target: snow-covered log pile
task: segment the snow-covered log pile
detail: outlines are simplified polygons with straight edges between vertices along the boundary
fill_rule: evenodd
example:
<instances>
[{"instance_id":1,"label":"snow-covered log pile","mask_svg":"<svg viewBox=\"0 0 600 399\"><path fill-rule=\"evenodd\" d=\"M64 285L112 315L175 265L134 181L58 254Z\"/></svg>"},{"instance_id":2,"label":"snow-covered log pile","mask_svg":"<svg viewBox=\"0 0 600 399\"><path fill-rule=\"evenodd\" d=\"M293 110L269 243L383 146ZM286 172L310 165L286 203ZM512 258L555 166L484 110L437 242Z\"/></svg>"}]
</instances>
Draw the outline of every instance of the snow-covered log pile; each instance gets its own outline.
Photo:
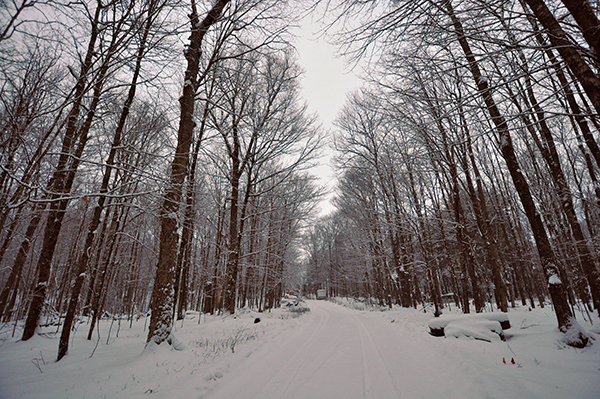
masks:
<instances>
[{"instance_id":1,"label":"snow-covered log pile","mask_svg":"<svg viewBox=\"0 0 600 399\"><path fill-rule=\"evenodd\" d=\"M456 337L465 336L490 342L498 339L503 340L505 339L503 331L511 327L507 313L481 313L477 314L470 314L443 316L430 320L428 324L431 336L452 336Z\"/></svg>"}]
</instances>

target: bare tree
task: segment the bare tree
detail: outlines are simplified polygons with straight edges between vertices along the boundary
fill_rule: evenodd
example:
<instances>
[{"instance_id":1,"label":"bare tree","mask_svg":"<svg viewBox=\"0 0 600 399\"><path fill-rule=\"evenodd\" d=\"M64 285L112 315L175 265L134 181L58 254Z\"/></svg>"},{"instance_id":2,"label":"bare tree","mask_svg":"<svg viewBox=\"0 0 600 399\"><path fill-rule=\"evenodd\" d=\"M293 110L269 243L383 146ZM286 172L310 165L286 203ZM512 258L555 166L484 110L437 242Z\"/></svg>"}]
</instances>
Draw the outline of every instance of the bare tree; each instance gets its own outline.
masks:
<instances>
[{"instance_id":1,"label":"bare tree","mask_svg":"<svg viewBox=\"0 0 600 399\"><path fill-rule=\"evenodd\" d=\"M175 260L172 255L177 251L177 215L182 192L182 185L187 173L190 146L195 125L193 118L196 92L198 87L198 78L203 39L211 26L218 22L229 0L218 0L201 20L194 0L192 0L190 18L191 31L190 42L185 52L187 66L184 78L183 93L179 100L180 104L180 118L175 155L171 164L170 179L165 192L160 217L161 222L159 255L150 307L152 312L147 341L159 344L170 339L173 315L175 272Z\"/></svg>"},{"instance_id":2,"label":"bare tree","mask_svg":"<svg viewBox=\"0 0 600 399\"><path fill-rule=\"evenodd\" d=\"M298 106L298 70L290 56L280 57L269 55L250 54L246 56L236 58L220 66L219 95L223 104L211 111L213 123L223 140L227 155L228 165L228 178L231 186L229 216L228 257L224 295L224 308L231 313L235 312L241 237L245 216L244 212L254 185L270 176L276 182L282 181L295 169L302 167L312 158L318 143L314 136L315 132L314 121L306 116L306 107ZM295 158L289 165L264 176L260 175L264 165L281 161L286 156ZM240 205L241 178L245 173L248 178L245 194Z\"/></svg>"},{"instance_id":3,"label":"bare tree","mask_svg":"<svg viewBox=\"0 0 600 399\"><path fill-rule=\"evenodd\" d=\"M140 33L139 45L129 89L115 131L112 144L106 162L106 167L100 188L98 200L94 209L82 253L78 260L77 273L77 278L71 293L71 298L68 310L64 322L59 345L58 360L65 356L68 350L69 337L85 275L87 269L92 247L105 205L106 197L108 190L117 151L121 144L121 137L133 102L135 98L142 61L147 51L146 47L151 30L160 13L164 6L163 2L150 0L147 4L147 8L142 12L146 14L143 28ZM112 227L110 233L114 236L116 227ZM98 315L94 314L94 321Z\"/></svg>"},{"instance_id":4,"label":"bare tree","mask_svg":"<svg viewBox=\"0 0 600 399\"><path fill-rule=\"evenodd\" d=\"M70 191L72 183L68 181L68 174L72 167L69 162L78 162L76 158L70 158L74 151L83 150L84 145L77 146L78 139L83 145L86 140L85 133L78 135L78 124L83 100L87 87L89 73L92 67L92 63L98 37L100 32L99 25L102 8L102 2L98 0L95 12L91 21L91 33L87 51L81 66L75 88L74 102L67 118L67 125L63 140L61 154L54 174L48 185L49 200L52 200L45 230L44 246L38 262L38 284L34 291L25 326L22 339L27 341L34 335L42 309L46 294L50 273L51 262L66 207L68 201L60 201L59 197Z\"/></svg>"},{"instance_id":5,"label":"bare tree","mask_svg":"<svg viewBox=\"0 0 600 399\"><path fill-rule=\"evenodd\" d=\"M0 13L6 16L5 20L7 20L4 25L0 27L0 42L9 39L15 31L23 22L18 20L21 14L34 7L38 1L34 0L11 0L9 1L3 1L0 5Z\"/></svg>"},{"instance_id":6,"label":"bare tree","mask_svg":"<svg viewBox=\"0 0 600 399\"><path fill-rule=\"evenodd\" d=\"M579 52L578 46L571 41L554 16L547 7L543 0L525 0L538 20L548 32L548 37L553 46L560 54L585 91L597 112L600 112L600 77L596 75ZM565 4L570 3L573 9L577 10L576 15L576 19L580 26L584 22L582 28L586 39L596 53L594 57L598 57L598 22L597 18L589 17L594 15L588 2L585 0L581 1L564 1Z\"/></svg>"}]
</instances>

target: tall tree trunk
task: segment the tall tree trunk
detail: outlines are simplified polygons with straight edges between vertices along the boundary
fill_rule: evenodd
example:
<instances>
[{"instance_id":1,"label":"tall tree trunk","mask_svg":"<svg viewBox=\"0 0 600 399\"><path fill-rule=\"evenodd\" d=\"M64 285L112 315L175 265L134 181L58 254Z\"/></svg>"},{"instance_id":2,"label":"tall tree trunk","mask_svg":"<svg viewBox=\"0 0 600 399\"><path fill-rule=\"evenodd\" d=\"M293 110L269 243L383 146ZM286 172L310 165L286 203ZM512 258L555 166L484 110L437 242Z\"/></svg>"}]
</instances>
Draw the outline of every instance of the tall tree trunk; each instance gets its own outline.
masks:
<instances>
[{"instance_id":1,"label":"tall tree trunk","mask_svg":"<svg viewBox=\"0 0 600 399\"><path fill-rule=\"evenodd\" d=\"M188 279L191 259L192 239L194 228L194 222L196 199L195 191L196 189L196 170L199 151L202 141L206 122L209 111L208 101L205 105L202 118L198 132L198 137L195 144L191 158L191 164L188 173L188 188L186 194L184 217L181 237L177 260L177 269L176 300L178 305L177 314L177 320L183 320L187 306Z\"/></svg>"},{"instance_id":2,"label":"tall tree trunk","mask_svg":"<svg viewBox=\"0 0 600 399\"><path fill-rule=\"evenodd\" d=\"M595 62L600 65L600 22L596 13L599 10L594 10L588 0L561 0L573 17L582 31L584 38L592 50L595 58Z\"/></svg>"},{"instance_id":3,"label":"tall tree trunk","mask_svg":"<svg viewBox=\"0 0 600 399\"><path fill-rule=\"evenodd\" d=\"M51 203L45 230L43 244L37 266L38 272L37 285L34 290L23 333L22 340L26 341L34 335L46 296L47 287L49 282L51 263L68 200L59 200L60 196L70 191L73 181L68 181L69 174L74 175L68 167L76 169L87 137L83 137L84 132L81 132L80 142L75 159L69 166L69 162L78 137L78 126L80 111L86 89L88 74L91 69L95 46L99 31L99 20L102 8L101 0L98 0L94 18L92 22L90 39L85 59L82 63L79 76L75 87L74 104L67 118L67 126L58 163L54 173L48 185Z\"/></svg>"},{"instance_id":4,"label":"tall tree trunk","mask_svg":"<svg viewBox=\"0 0 600 399\"><path fill-rule=\"evenodd\" d=\"M553 138L552 134L545 120L545 114L538 104L532 88L529 84L527 90L537 118L537 123L539 126L545 146L540 149L551 173L552 179L555 185L560 204L564 214L565 214L575 241L575 245L583 271L590 287L594 306L600 315L600 277L597 268L587 244L587 239L584 234L575 212L572 195L561 166L560 161Z\"/></svg>"},{"instance_id":5,"label":"tall tree trunk","mask_svg":"<svg viewBox=\"0 0 600 399\"><path fill-rule=\"evenodd\" d=\"M480 174L475 161L469 130L466 121L463 117L462 107L459 104L464 132L466 136L466 150L474 173L477 186L477 193L475 189L469 170L467 159L467 154L464 154L463 165L466 177L468 190L472 201L473 207L479 228L483 239L491 269L495 296L498 308L503 312L508 312L507 288L502 275L499 251L496 238L490 225L490 220L485 200Z\"/></svg>"},{"instance_id":6,"label":"tall tree trunk","mask_svg":"<svg viewBox=\"0 0 600 399\"><path fill-rule=\"evenodd\" d=\"M16 289L17 284L21 277L24 261L28 251L30 242L39 222L41 215L36 215L34 214L31 219L25 234L25 238L22 243L21 248L25 243L26 247L22 249L20 248L16 259L11 270L11 272L0 295L0 319L3 317L9 296L14 289ZM20 220L22 211L25 207L25 203L19 207L17 214L10 227L4 240L2 248L0 251L0 264L11 240L11 238ZM34 206L34 211L38 210L41 214L41 210L39 206ZM22 251L24 255L20 255Z\"/></svg>"},{"instance_id":7,"label":"tall tree trunk","mask_svg":"<svg viewBox=\"0 0 600 399\"><path fill-rule=\"evenodd\" d=\"M239 255L239 246L238 215L239 189L240 175L239 157L235 148L232 159L233 163L232 175L230 180L231 188L230 207L229 226L228 255L225 276L225 288L224 309L231 314L235 314L236 295Z\"/></svg>"},{"instance_id":8,"label":"tall tree trunk","mask_svg":"<svg viewBox=\"0 0 600 399\"><path fill-rule=\"evenodd\" d=\"M600 113L600 79L587 64L579 52L578 48L572 43L546 5L543 0L525 0L538 20L548 32L548 36L550 41L560 54L571 70L583 88L598 113ZM598 31L593 33L598 36Z\"/></svg>"},{"instance_id":9,"label":"tall tree trunk","mask_svg":"<svg viewBox=\"0 0 600 399\"><path fill-rule=\"evenodd\" d=\"M88 266L92 248L104 209L105 203L116 155L117 150L121 143L121 138L135 95L137 87L137 81L140 73L142 60L145 54L147 39L149 35L154 16L153 1L150 5L145 26L140 42L135 64L134 71L127 97L124 103L118 123L116 128L111 147L106 163L106 168L100 188L100 195L96 204L85 241L84 248L78 262L77 273L77 279L72 293L68 310L63 327L59 344L59 349L57 361L60 361L66 354L68 350L68 343L71 329L78 303L80 293Z\"/></svg>"},{"instance_id":10,"label":"tall tree trunk","mask_svg":"<svg viewBox=\"0 0 600 399\"><path fill-rule=\"evenodd\" d=\"M87 340L91 340L92 335L95 325L101 316L101 296L106 285L107 277L110 272L109 268L115 249L118 245L119 238L118 240L117 234L120 229L120 225L125 224L123 220L127 218L128 211L120 212L116 208L113 213L106 241L106 247L102 258L99 262L98 278L95 284L92 288L93 292L92 300L90 310L92 317L92 321L88 333Z\"/></svg>"},{"instance_id":11,"label":"tall tree trunk","mask_svg":"<svg viewBox=\"0 0 600 399\"><path fill-rule=\"evenodd\" d=\"M193 120L195 96L198 84L197 80L203 39L209 28L217 22L229 0L220 0L215 3L201 22L196 9L195 1L191 0L192 11L190 15L191 30L190 43L185 52L187 66L184 77L183 93L179 100L180 104L180 118L175 156L171 164L171 176L164 195L160 218L161 227L159 257L155 277L150 307L151 315L147 341L159 344L169 339L171 333L173 318L175 267L175 260L172 255L177 252L177 215L182 192L182 185L187 173L189 154L195 124Z\"/></svg>"},{"instance_id":12,"label":"tall tree trunk","mask_svg":"<svg viewBox=\"0 0 600 399\"><path fill-rule=\"evenodd\" d=\"M566 333L576 322L567 301L564 286L560 279L555 257L539 213L537 210L527 183L522 173L515 154L510 133L507 122L501 114L493 98L491 89L481 73L477 62L467 41L461 22L456 16L449 0L442 0L454 27L457 38L467 60L479 93L483 99L499 136L501 152L505 160L514 184L530 224L536 243L542 267L545 273L550 294L555 308L559 329ZM587 345L588 338L578 333L578 337L570 339L569 345L581 347ZM526 0L532 2L538 0ZM600 96L600 89L597 94Z\"/></svg>"},{"instance_id":13,"label":"tall tree trunk","mask_svg":"<svg viewBox=\"0 0 600 399\"><path fill-rule=\"evenodd\" d=\"M435 119L442 138L445 160L450 170L451 184L450 190L455 220L456 237L459 250L459 256L463 278L462 285L464 293L463 304L465 313L470 313L468 297L468 292L469 285L473 295L475 308L476 312L481 312L485 305L471 250L470 241L465 226L466 221L463 207L460 195L460 189L458 175L458 170L456 162L455 147L450 146L446 129L442 121L443 117L441 114L439 106L435 97L431 97L425 88L424 84L420 81L422 91L425 95L425 99Z\"/></svg>"}]
</instances>

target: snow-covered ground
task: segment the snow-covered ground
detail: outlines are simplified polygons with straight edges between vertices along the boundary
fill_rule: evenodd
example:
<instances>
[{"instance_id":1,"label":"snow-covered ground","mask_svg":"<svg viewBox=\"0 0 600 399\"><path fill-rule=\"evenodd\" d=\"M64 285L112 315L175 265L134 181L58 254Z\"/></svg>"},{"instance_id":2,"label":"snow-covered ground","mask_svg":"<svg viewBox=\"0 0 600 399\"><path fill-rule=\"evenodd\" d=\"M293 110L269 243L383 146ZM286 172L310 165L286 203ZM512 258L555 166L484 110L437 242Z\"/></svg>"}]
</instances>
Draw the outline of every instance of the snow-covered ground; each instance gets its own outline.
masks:
<instances>
[{"instance_id":1,"label":"snow-covered ground","mask_svg":"<svg viewBox=\"0 0 600 399\"><path fill-rule=\"evenodd\" d=\"M188 315L185 321L177 323L175 334L184 347L177 351L166 345L145 348L144 318L132 324L103 321L100 326L100 339L96 333L92 341L85 340L88 326L85 322L79 325L67 356L59 362L55 361L58 343L56 327L48 328L27 342L19 342L19 330L11 338L13 325L5 325L0 332L0 398L228 398L245 399L290 398L370 398L377 399L410 398L600 398L600 338L584 349L576 349L562 345L551 308L529 310L523 307L508 311L512 328L505 331L506 341L498 339L487 342L452 332L460 337L434 337L428 334L427 325L432 316L419 310L396 308L384 311L365 307L361 310L324 301L307 301L311 311L301 314L282 309L260 314L244 310L234 317ZM586 315L578 314L579 323L594 337L600 337L600 320L593 315L591 325Z\"/></svg>"}]
</instances>

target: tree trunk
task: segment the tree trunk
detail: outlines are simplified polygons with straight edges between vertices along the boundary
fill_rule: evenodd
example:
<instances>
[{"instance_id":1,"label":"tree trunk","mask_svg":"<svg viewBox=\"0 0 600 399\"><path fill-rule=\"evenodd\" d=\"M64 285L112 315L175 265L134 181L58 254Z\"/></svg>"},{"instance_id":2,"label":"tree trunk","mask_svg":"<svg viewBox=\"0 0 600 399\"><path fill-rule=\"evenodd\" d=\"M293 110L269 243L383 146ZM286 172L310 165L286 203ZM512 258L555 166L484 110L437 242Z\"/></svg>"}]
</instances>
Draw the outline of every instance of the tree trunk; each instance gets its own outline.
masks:
<instances>
[{"instance_id":1,"label":"tree trunk","mask_svg":"<svg viewBox=\"0 0 600 399\"><path fill-rule=\"evenodd\" d=\"M476 164L474 155L471 143L471 139L467 128L467 141L468 151L471 163L475 176L477 191L477 195L474 195L476 203L477 201L476 212L480 213L480 222L486 247L491 264L493 282L495 294L498 306L502 312L507 312L508 308L507 291L506 285L502 275L501 260L501 256L498 250L498 242L491 225L482 183L482 179L478 168Z\"/></svg>"},{"instance_id":2,"label":"tree trunk","mask_svg":"<svg viewBox=\"0 0 600 399\"><path fill-rule=\"evenodd\" d=\"M550 41L560 54L580 83L598 113L600 113L600 79L586 63L575 45L569 39L567 35L562 29L557 21L545 4L543 0L525 0L538 20L547 31ZM593 33L598 36L598 31Z\"/></svg>"},{"instance_id":3,"label":"tree trunk","mask_svg":"<svg viewBox=\"0 0 600 399\"><path fill-rule=\"evenodd\" d=\"M426 90L424 85L421 81L421 88L430 109L435 118L442 140L446 162L450 170L451 180L449 183L452 185L450 189L455 220L456 237L459 250L459 256L463 278L462 284L464 299L463 297L464 312L470 314L468 288L470 288L473 295L475 308L476 312L481 312L485 305L471 250L470 240L466 232L465 225L466 221L462 203L460 196L460 189L458 175L458 171L454 147L451 148L445 126L442 122L442 116L435 97L432 98Z\"/></svg>"},{"instance_id":4,"label":"tree trunk","mask_svg":"<svg viewBox=\"0 0 600 399\"><path fill-rule=\"evenodd\" d=\"M179 100L180 104L180 119L175 156L171 164L171 176L164 195L160 218L161 225L159 257L151 300L151 317L147 341L159 344L168 339L171 333L173 317L175 268L175 260L173 255L177 250L177 215L182 192L182 185L187 173L189 154L195 124L193 120L195 96L198 84L197 80L203 39L209 28L217 22L229 0L220 0L216 2L202 21L199 20L194 0L192 0L192 12L190 16L191 30L190 43L185 52L187 64L184 78L183 93Z\"/></svg>"},{"instance_id":5,"label":"tree trunk","mask_svg":"<svg viewBox=\"0 0 600 399\"><path fill-rule=\"evenodd\" d=\"M528 92L537 117L537 123L539 127L546 145L540 149L547 164L551 172L552 179L555 184L557 193L561 207L571 228L571 231L575 240L575 245L583 271L590 287L594 306L600 315L600 277L597 268L587 244L587 239L584 234L575 212L572 195L562 169L554 141L550 130L545 121L545 116L543 111L539 106L536 100L531 86L529 84Z\"/></svg>"},{"instance_id":6,"label":"tree trunk","mask_svg":"<svg viewBox=\"0 0 600 399\"><path fill-rule=\"evenodd\" d=\"M600 22L596 14L599 10L594 10L588 0L561 0L562 2L570 12L580 28L586 41L592 50L596 63L600 63Z\"/></svg>"},{"instance_id":7,"label":"tree trunk","mask_svg":"<svg viewBox=\"0 0 600 399\"><path fill-rule=\"evenodd\" d=\"M145 53L146 42L149 34L152 23L152 17L153 11L152 8L148 11L148 16L143 34L140 43L133 75L127 98L124 103L118 123L116 128L111 147L106 163L106 168L101 185L97 204L95 207L86 238L84 249L78 263L78 276L84 274L87 270L92 247L98 228L100 224L108 190L116 155L117 149L121 143L121 138L129 112L135 96L142 60ZM73 291L70 302L75 302L69 305L69 310L66 315L60 340L57 361L60 361L66 354L68 350L68 344L72 323L74 319L74 313L78 304L81 287ZM79 284L82 285L83 281Z\"/></svg>"},{"instance_id":8,"label":"tree trunk","mask_svg":"<svg viewBox=\"0 0 600 399\"><path fill-rule=\"evenodd\" d=\"M536 243L542 267L545 273L551 297L554 304L559 328L563 332L567 332L575 322L567 301L563 283L558 276L558 269L552 248L540 216L537 210L527 183L522 173L515 154L507 122L501 114L493 98L492 93L487 81L483 78L476 60L467 41L461 22L456 16L449 0L442 0L453 23L458 41L467 59L472 74L477 86L478 91L485 103L488 111L499 135L501 152L505 160L514 184L530 224ZM588 339L581 334L573 338L569 344L575 346L586 346ZM538 0L526 0L532 2Z\"/></svg>"},{"instance_id":9,"label":"tree trunk","mask_svg":"<svg viewBox=\"0 0 600 399\"><path fill-rule=\"evenodd\" d=\"M78 137L78 131L77 126L87 83L87 76L91 68L96 42L99 32L98 24L102 7L101 0L98 0L94 18L91 28L91 35L85 59L81 66L79 77L75 87L74 104L68 116L67 126L58 163L53 175L48 185L48 192L52 193L50 197L51 201L44 237L43 244L37 266L38 272L37 285L34 290L23 333L22 340L26 341L34 335L44 303L51 270L51 263L68 201L59 199L60 195L70 192L74 177L87 136L83 126L79 136L80 143L72 165L68 164Z\"/></svg>"}]
</instances>

